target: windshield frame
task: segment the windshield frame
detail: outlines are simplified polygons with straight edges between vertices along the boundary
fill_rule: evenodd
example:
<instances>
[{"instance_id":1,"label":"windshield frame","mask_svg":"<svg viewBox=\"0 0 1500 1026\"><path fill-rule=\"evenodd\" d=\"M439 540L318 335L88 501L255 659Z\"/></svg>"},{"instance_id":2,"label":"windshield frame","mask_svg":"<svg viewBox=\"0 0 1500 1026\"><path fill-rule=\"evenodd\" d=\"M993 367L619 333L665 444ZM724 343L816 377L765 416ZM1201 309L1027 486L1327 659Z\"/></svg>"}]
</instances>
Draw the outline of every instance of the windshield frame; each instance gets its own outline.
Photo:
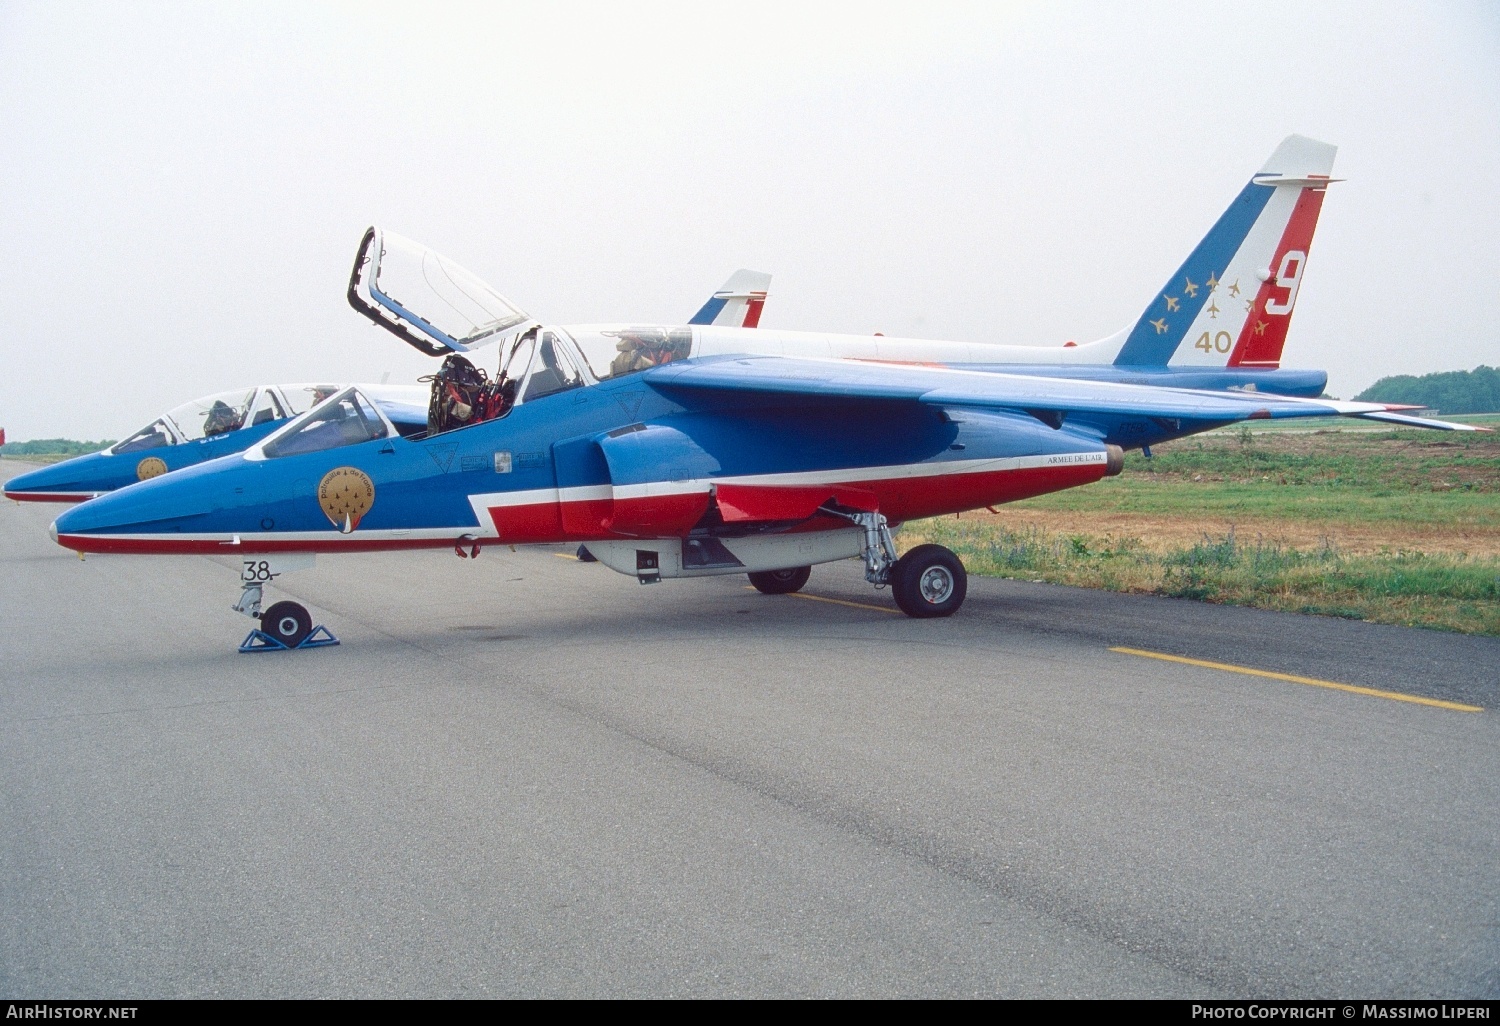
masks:
<instances>
[{"instance_id":1,"label":"windshield frame","mask_svg":"<svg viewBox=\"0 0 1500 1026\"><path fill-rule=\"evenodd\" d=\"M352 307L372 321L428 355L440 356L450 352L465 353L524 331L538 323L525 311L472 272L434 250L408 238L372 226L366 231L357 253L346 296ZM428 260L447 277L457 290L483 309L484 303L474 299L465 289L487 293L512 313L473 327L469 334L459 338L437 327L431 320L385 290L380 281L383 263L388 254L387 239L392 250L402 250L406 259L415 256L433 299L444 301L438 286L432 284L428 271Z\"/></svg>"},{"instance_id":2,"label":"windshield frame","mask_svg":"<svg viewBox=\"0 0 1500 1026\"><path fill-rule=\"evenodd\" d=\"M154 419L136 431L131 433L102 452L108 455L123 454L127 452L145 452L158 448L166 448L183 444L185 440L171 419L164 414ZM164 427L169 438L168 442L163 445L152 446L141 449L121 450L121 447L132 441L157 425Z\"/></svg>"},{"instance_id":3,"label":"windshield frame","mask_svg":"<svg viewBox=\"0 0 1500 1026\"><path fill-rule=\"evenodd\" d=\"M330 404L338 403L348 396L354 395L380 419L387 432L384 439L369 439L365 441L383 441L390 443L403 437L394 424L376 402L356 385L350 385L336 392L303 413L292 418L254 445L244 451L243 456L248 461L257 462L275 459L287 459L302 455L315 455L320 452L330 452L350 445L340 446L304 453L295 453L273 457L266 454L266 448L282 438L295 433L319 412ZM360 445L366 442L358 442L351 445Z\"/></svg>"}]
</instances>

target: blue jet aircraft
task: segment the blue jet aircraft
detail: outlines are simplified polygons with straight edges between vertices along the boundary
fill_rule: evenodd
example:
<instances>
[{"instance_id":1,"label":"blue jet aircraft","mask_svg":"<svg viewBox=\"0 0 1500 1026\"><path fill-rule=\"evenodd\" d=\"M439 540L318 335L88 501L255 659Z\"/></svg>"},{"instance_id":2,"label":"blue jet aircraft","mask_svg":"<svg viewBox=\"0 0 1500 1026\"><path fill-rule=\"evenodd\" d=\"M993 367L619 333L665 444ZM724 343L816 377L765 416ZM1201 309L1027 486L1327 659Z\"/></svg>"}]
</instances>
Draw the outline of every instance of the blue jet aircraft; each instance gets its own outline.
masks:
<instances>
[{"instance_id":1,"label":"blue jet aircraft","mask_svg":"<svg viewBox=\"0 0 1500 1026\"><path fill-rule=\"evenodd\" d=\"M970 344L693 326L543 326L470 273L410 241L372 227L360 243L349 288L350 304L377 324L443 360L427 431L405 435L360 387L347 388L242 452L126 488L63 513L51 527L58 543L81 552L234 554L246 568L238 610L260 618L264 633L293 648L312 630L307 610L289 601L261 609L262 587L279 573L308 564L313 553L451 546L467 557L492 544L582 543L596 560L645 584L675 578L744 573L764 593L798 591L818 563L859 556L871 584L891 587L897 606L913 617L950 616L964 602L967 575L956 554L938 545L921 545L898 558L890 530L906 520L973 510L1097 481L1122 469L1124 452L1244 421L1343 416L1454 430L1472 427L1408 416L1406 407L1267 394L1256 390L1209 390L994 370ZM1186 338L1225 283L1238 281L1239 246L1188 267L1198 293L1146 314ZM1269 168L1251 182L1248 206L1295 208L1326 185L1294 166ZM1287 317L1300 282L1300 269L1268 273L1253 291L1257 318ZM501 361L495 379L458 374L476 346L497 342ZM1133 330L1112 344L1122 352L1139 336Z\"/></svg>"},{"instance_id":2,"label":"blue jet aircraft","mask_svg":"<svg viewBox=\"0 0 1500 1026\"><path fill-rule=\"evenodd\" d=\"M111 447L8 479L3 489L6 497L16 501L80 502L131 484L223 456L241 452L292 418L343 388L344 384L259 385L211 395L180 405ZM753 327L758 323L772 275L741 268L716 290L688 324ZM378 404L402 435L427 430L429 389L412 386L381 385L359 386Z\"/></svg>"}]
</instances>

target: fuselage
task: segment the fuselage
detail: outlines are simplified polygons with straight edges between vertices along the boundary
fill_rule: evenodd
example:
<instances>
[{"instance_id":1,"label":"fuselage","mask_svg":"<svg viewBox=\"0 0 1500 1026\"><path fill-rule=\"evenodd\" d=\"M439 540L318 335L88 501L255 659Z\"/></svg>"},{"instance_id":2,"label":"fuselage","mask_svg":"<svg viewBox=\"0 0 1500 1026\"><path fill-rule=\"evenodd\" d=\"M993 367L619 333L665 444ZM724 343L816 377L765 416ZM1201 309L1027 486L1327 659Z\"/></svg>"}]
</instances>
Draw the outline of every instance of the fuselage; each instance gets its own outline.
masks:
<instances>
[{"instance_id":1,"label":"fuselage","mask_svg":"<svg viewBox=\"0 0 1500 1026\"><path fill-rule=\"evenodd\" d=\"M216 459L97 498L59 517L54 527L60 543L81 551L163 553L375 550L445 545L713 537L844 529L848 523L819 513L827 505L876 510L894 522L984 507L1097 481L1111 465L1110 447L1136 448L1200 429L1127 413L1060 419L1015 410L941 409L902 402L849 401L838 397L678 401L640 378L637 363L647 351L657 363L724 360L748 353L923 366L970 366L972 370L1148 383L1201 383L1204 371L1143 370L1088 363L1068 348L1056 364L1032 360L1021 367L985 357L1040 354L964 343L743 329L585 326L540 329L521 367L511 366L521 342L505 352L521 401L503 417L429 437L410 437L355 392L324 407L346 407L349 419L320 407L239 454ZM1236 371L1237 387L1274 381L1274 371ZM643 339L675 339L676 350L629 348ZM553 390L571 373L567 386L532 398L532 385L545 379ZM348 433L364 408L367 425ZM562 355L550 364L530 351Z\"/></svg>"},{"instance_id":2,"label":"fuselage","mask_svg":"<svg viewBox=\"0 0 1500 1026\"><path fill-rule=\"evenodd\" d=\"M739 534L848 526L817 523L816 508L832 496L876 507L895 522L1019 499L1097 480L1108 468L1106 446L1097 436L1054 429L1028 415L969 410L960 415L903 404L786 403L727 415L673 403L631 376L581 387L522 404L503 418L429 438L408 439L396 434L320 451L268 459L258 447L99 497L61 515L53 526L60 544L90 552L180 553L377 550L473 543L528 543ZM353 523L322 501L327 482L359 475L368 480L372 495Z\"/></svg>"},{"instance_id":3,"label":"fuselage","mask_svg":"<svg viewBox=\"0 0 1500 1026\"><path fill-rule=\"evenodd\" d=\"M112 448L76 457L7 479L4 489L5 497L17 501L77 503L134 484L140 481L242 451L286 423L284 418L219 435L139 450L116 451Z\"/></svg>"},{"instance_id":4,"label":"fuselage","mask_svg":"<svg viewBox=\"0 0 1500 1026\"><path fill-rule=\"evenodd\" d=\"M243 398L243 408L231 412L241 425L205 433L203 419L219 396L209 396L169 411L133 435L102 451L79 456L7 479L4 486L5 497L17 501L78 503L132 484L243 451L267 437L317 401L344 387L339 385L261 385L218 395ZM396 422L407 430L425 420L425 390L412 386L364 386L375 393Z\"/></svg>"}]
</instances>

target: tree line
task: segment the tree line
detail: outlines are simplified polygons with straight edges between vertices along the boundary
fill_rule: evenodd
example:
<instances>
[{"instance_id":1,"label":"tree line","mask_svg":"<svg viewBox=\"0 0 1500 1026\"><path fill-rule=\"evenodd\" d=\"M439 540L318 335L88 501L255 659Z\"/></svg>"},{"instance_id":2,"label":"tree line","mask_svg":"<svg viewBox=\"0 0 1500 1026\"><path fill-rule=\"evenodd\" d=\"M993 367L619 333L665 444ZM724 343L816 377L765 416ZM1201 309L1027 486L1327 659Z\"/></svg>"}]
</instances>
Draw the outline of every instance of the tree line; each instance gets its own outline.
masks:
<instances>
[{"instance_id":1,"label":"tree line","mask_svg":"<svg viewBox=\"0 0 1500 1026\"><path fill-rule=\"evenodd\" d=\"M97 451L114 444L114 440L88 441L81 441L59 438L51 438L9 443L0 446L0 455L7 456L48 455L80 455Z\"/></svg>"},{"instance_id":2,"label":"tree line","mask_svg":"<svg viewBox=\"0 0 1500 1026\"><path fill-rule=\"evenodd\" d=\"M1399 375L1382 378L1355 397L1355 401L1380 402L1423 405L1445 414L1458 414L1500 412L1500 369L1482 365L1471 371L1440 372L1419 376Z\"/></svg>"}]
</instances>

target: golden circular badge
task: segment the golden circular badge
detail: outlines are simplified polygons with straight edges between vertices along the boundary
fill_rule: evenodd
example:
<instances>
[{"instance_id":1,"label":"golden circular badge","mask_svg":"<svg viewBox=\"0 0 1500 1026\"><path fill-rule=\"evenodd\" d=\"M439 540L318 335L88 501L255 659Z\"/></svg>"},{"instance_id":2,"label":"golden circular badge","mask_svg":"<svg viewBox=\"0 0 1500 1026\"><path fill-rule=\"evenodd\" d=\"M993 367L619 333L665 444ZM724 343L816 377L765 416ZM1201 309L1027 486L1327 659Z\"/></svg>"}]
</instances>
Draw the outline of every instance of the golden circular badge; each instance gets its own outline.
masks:
<instances>
[{"instance_id":1,"label":"golden circular badge","mask_svg":"<svg viewBox=\"0 0 1500 1026\"><path fill-rule=\"evenodd\" d=\"M165 474L168 469L164 461L156 457L148 457L143 459L138 463L136 471L138 480L143 481Z\"/></svg>"},{"instance_id":2,"label":"golden circular badge","mask_svg":"<svg viewBox=\"0 0 1500 1026\"><path fill-rule=\"evenodd\" d=\"M321 479L317 491L318 502L325 515L344 533L352 532L373 505L375 491L372 479L362 471L353 467L339 467L330 471Z\"/></svg>"}]
</instances>

